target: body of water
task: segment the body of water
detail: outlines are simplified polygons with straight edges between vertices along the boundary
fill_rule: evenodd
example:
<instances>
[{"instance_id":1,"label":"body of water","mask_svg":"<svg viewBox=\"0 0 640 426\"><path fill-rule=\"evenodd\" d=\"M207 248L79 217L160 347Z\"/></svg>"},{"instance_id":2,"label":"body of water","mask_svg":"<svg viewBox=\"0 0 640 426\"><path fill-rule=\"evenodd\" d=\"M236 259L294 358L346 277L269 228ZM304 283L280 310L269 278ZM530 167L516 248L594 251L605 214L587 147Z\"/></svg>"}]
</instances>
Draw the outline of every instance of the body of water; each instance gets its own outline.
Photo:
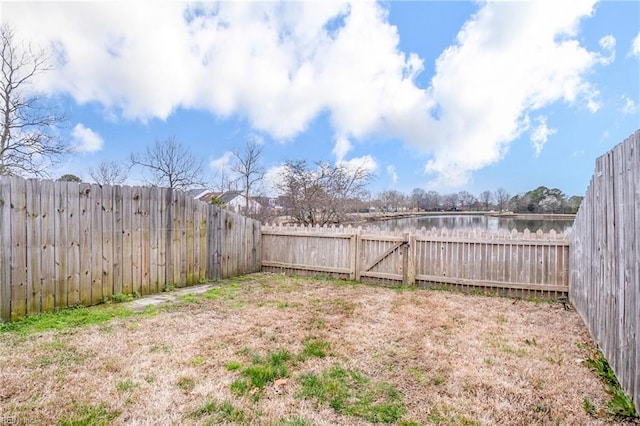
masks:
<instances>
[{"instance_id":1,"label":"body of water","mask_svg":"<svg viewBox=\"0 0 640 426\"><path fill-rule=\"evenodd\" d=\"M557 232L561 233L570 228L573 224L573 219L547 219L543 220L537 219L533 220L529 219L506 217L496 217L484 215L429 215L423 216L409 217L368 222L367 221L366 226L377 226L384 230L407 229L413 228L418 229L424 227L428 229L435 228L445 228L453 230L466 229L484 230L493 232L503 229L510 231L514 229L521 232L527 229L532 232L536 232L539 229L546 233L553 229Z\"/></svg>"}]
</instances>

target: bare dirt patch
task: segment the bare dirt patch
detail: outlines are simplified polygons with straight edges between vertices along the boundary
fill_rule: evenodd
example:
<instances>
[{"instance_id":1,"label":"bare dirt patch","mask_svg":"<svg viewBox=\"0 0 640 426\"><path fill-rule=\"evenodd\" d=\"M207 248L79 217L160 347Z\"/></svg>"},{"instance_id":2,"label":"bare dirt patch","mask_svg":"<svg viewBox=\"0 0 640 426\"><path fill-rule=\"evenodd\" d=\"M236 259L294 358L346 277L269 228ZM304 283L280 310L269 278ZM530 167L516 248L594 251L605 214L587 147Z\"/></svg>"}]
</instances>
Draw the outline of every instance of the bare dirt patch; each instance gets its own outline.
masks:
<instances>
[{"instance_id":1,"label":"bare dirt patch","mask_svg":"<svg viewBox=\"0 0 640 426\"><path fill-rule=\"evenodd\" d=\"M7 332L0 334L0 418L43 424L229 424L353 425L381 421L400 424L553 424L598 425L606 422L586 413L585 400L599 408L607 398L603 385L582 362L586 352L578 346L592 343L578 315L560 305L426 290L404 290L268 274L258 274L227 281L200 294L182 296L165 306L99 325L30 334Z\"/></svg>"}]
</instances>

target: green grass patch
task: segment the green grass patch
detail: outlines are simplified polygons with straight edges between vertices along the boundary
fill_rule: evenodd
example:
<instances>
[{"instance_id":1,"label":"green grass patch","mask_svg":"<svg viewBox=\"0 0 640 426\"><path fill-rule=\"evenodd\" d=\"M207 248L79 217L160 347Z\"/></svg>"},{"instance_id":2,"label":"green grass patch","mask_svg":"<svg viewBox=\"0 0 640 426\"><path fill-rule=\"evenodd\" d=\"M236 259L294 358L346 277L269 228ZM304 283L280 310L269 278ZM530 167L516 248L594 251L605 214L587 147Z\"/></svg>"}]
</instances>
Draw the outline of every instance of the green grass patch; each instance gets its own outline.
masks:
<instances>
[{"instance_id":1,"label":"green grass patch","mask_svg":"<svg viewBox=\"0 0 640 426\"><path fill-rule=\"evenodd\" d=\"M233 381L230 386L230 391L235 395L239 396L243 396L249 393L250 389L251 389L249 384L246 380L240 379Z\"/></svg>"},{"instance_id":2,"label":"green grass patch","mask_svg":"<svg viewBox=\"0 0 640 426\"><path fill-rule=\"evenodd\" d=\"M96 406L85 404L74 404L73 407L74 414L63 418L60 422L60 426L83 426L96 425L94 426L111 424L120 414L118 411L109 410L103 403Z\"/></svg>"},{"instance_id":3,"label":"green grass patch","mask_svg":"<svg viewBox=\"0 0 640 426\"><path fill-rule=\"evenodd\" d=\"M180 298L183 302L188 303L200 303L201 300L199 296L194 294L183 294L185 295L181 295Z\"/></svg>"},{"instance_id":4,"label":"green grass patch","mask_svg":"<svg viewBox=\"0 0 640 426\"><path fill-rule=\"evenodd\" d=\"M323 358L327 356L327 351L330 349L331 345L329 342L317 339L313 337L308 337L303 343L303 348L299 358L302 362L311 357Z\"/></svg>"},{"instance_id":5,"label":"green grass patch","mask_svg":"<svg viewBox=\"0 0 640 426\"><path fill-rule=\"evenodd\" d=\"M89 307L76 307L56 310L52 312L36 314L14 322L0 323L0 333L5 332L11 332L21 334L29 334L52 330L59 330L105 323L115 318L126 318L134 314L129 308L119 305L108 304Z\"/></svg>"},{"instance_id":6,"label":"green grass patch","mask_svg":"<svg viewBox=\"0 0 640 426\"><path fill-rule=\"evenodd\" d=\"M321 405L328 405L340 414L359 417L371 422L393 423L398 421L406 411L401 394L393 387L386 383L373 381L354 370L346 369L336 365L318 375L311 373L303 374L299 379L301 389L297 396L302 398L314 400Z\"/></svg>"},{"instance_id":7,"label":"green grass patch","mask_svg":"<svg viewBox=\"0 0 640 426\"><path fill-rule=\"evenodd\" d=\"M215 399L211 399L206 401L200 408L190 414L189 417L200 420L205 420L207 424L249 424L249 418L242 409L236 407L230 402L226 401L220 402Z\"/></svg>"},{"instance_id":8,"label":"green grass patch","mask_svg":"<svg viewBox=\"0 0 640 426\"><path fill-rule=\"evenodd\" d=\"M242 291L241 285L235 282L232 282L228 284L223 284L211 288L204 293L203 297L210 300L227 299L233 299L238 293ZM240 280L237 277L236 280Z\"/></svg>"},{"instance_id":9,"label":"green grass patch","mask_svg":"<svg viewBox=\"0 0 640 426\"><path fill-rule=\"evenodd\" d=\"M625 393L607 360L599 349L590 348L585 345L579 345L580 348L589 352L584 364L595 372L604 383L606 391L610 396L611 400L607 402L607 413L611 416L619 418L638 418L638 414L636 410L633 402L629 395ZM592 414L595 410L592 404L587 404L583 400L583 406L588 414Z\"/></svg>"},{"instance_id":10,"label":"green grass patch","mask_svg":"<svg viewBox=\"0 0 640 426\"><path fill-rule=\"evenodd\" d=\"M232 361L226 364L226 369L229 371L235 371L241 368L242 364L238 361Z\"/></svg>"},{"instance_id":11,"label":"green grass patch","mask_svg":"<svg viewBox=\"0 0 640 426\"><path fill-rule=\"evenodd\" d=\"M420 368L413 366L412 367L408 367L406 370L409 376L416 381L421 384L426 384L429 380L429 376L428 378L427 372Z\"/></svg>"},{"instance_id":12,"label":"green grass patch","mask_svg":"<svg viewBox=\"0 0 640 426\"><path fill-rule=\"evenodd\" d=\"M103 299L103 303L107 303L111 302L116 303L121 303L133 301L135 299L141 297L140 293L138 291L128 294L118 293L113 295L108 299Z\"/></svg>"},{"instance_id":13,"label":"green grass patch","mask_svg":"<svg viewBox=\"0 0 640 426\"><path fill-rule=\"evenodd\" d=\"M287 366L287 361L291 360L291 355L285 350L281 350L270 354L263 358L256 354L252 355L252 364L239 370L242 377L231 384L231 391L236 395L241 396L245 395L254 389L261 390L267 385L278 379L288 377L289 373Z\"/></svg>"}]
</instances>

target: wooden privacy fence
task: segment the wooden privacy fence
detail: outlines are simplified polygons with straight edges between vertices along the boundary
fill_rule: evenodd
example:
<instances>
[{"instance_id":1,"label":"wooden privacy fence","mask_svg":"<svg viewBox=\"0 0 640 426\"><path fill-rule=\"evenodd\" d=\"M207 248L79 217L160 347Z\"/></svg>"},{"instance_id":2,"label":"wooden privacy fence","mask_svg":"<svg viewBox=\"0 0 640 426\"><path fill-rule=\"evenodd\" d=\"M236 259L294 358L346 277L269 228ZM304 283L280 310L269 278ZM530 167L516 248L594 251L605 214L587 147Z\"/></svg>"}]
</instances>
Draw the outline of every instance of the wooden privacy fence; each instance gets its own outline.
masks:
<instances>
[{"instance_id":1,"label":"wooden privacy fence","mask_svg":"<svg viewBox=\"0 0 640 426\"><path fill-rule=\"evenodd\" d=\"M501 231L497 233L476 232L472 231L420 230L402 233L347 227L318 227L274 226L262 226L262 239L263 249L262 266L265 271L294 273L306 275L325 274L352 280L388 283L415 284L427 286L446 285L461 288L484 288L530 296L557 296L568 292L569 246L566 234L547 233L511 232Z\"/></svg>"},{"instance_id":2,"label":"wooden privacy fence","mask_svg":"<svg viewBox=\"0 0 640 426\"><path fill-rule=\"evenodd\" d=\"M14 177L0 177L0 319L7 320L60 307L97 304L115 294L138 293L142 295L160 292L168 285L180 287L218 278L260 271L260 226L258 222L194 199L184 192L155 187L103 186L72 182L27 180Z\"/></svg>"},{"instance_id":3,"label":"wooden privacy fence","mask_svg":"<svg viewBox=\"0 0 640 426\"><path fill-rule=\"evenodd\" d=\"M604 354L624 389L632 396L636 407L640 407L640 181L640 129L622 143L596 160L595 171L574 223L570 241L571 248L570 296L572 302L586 324L592 336Z\"/></svg>"}]
</instances>

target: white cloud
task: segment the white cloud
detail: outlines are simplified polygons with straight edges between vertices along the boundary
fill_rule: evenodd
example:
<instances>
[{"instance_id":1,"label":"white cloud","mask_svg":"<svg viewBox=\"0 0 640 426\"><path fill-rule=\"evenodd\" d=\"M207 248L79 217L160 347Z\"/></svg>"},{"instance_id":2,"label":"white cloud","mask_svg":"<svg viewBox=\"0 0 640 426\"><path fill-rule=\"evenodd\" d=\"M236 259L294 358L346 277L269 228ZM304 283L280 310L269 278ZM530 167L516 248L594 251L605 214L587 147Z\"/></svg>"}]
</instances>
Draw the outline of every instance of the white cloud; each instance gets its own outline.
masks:
<instances>
[{"instance_id":1,"label":"white cloud","mask_svg":"<svg viewBox=\"0 0 640 426\"><path fill-rule=\"evenodd\" d=\"M608 52L608 55L604 56L600 55L600 63L607 65L611 63L615 60L615 53L616 41L615 37L611 35L608 35L603 37L599 40L599 44L604 50Z\"/></svg>"},{"instance_id":2,"label":"white cloud","mask_svg":"<svg viewBox=\"0 0 640 426\"><path fill-rule=\"evenodd\" d=\"M638 34L634 39L632 43L631 51L630 53L634 56L640 59L640 33L638 33Z\"/></svg>"},{"instance_id":3,"label":"white cloud","mask_svg":"<svg viewBox=\"0 0 640 426\"><path fill-rule=\"evenodd\" d=\"M263 181L265 189L266 194L269 196L276 196L278 193L278 188L282 183L282 178L283 174L286 170L286 167L283 165L278 165L270 168L266 171L263 177Z\"/></svg>"},{"instance_id":4,"label":"white cloud","mask_svg":"<svg viewBox=\"0 0 640 426\"><path fill-rule=\"evenodd\" d=\"M512 141L526 130L526 115L560 100L596 112L600 105L598 90L585 79L594 66L609 63L616 39L607 35L599 41L607 55L586 50L576 38L579 21L593 13L594 0L579 0L568 2L511 2L479 3L479 8L458 33L456 43L446 49L435 62L435 74L426 90L417 86L414 80L424 69L423 58L400 50L398 29L389 23L385 6L377 2L203 2L196 6L180 2L158 2L152 9L144 2L77 3L11 2L3 5L3 18L14 25L17 34L41 43L52 42L63 61L57 71L46 74L42 89L71 95L78 103L97 102L105 108L105 113L136 120L165 119L177 108L204 109L222 117L237 114L247 118L256 130L278 139L289 139L305 131L313 119L326 111L335 134L334 156L342 161L355 141L376 133L398 138L431 156L425 171L435 174L436 181L453 186L466 183L472 172L502 159Z\"/></svg>"},{"instance_id":5,"label":"white cloud","mask_svg":"<svg viewBox=\"0 0 640 426\"><path fill-rule=\"evenodd\" d=\"M439 141L434 150L435 157L427 163L426 171L437 175L433 184L454 186L466 183L472 172L502 159L508 149L510 143L528 128L527 114L558 101L581 105L594 112L599 106L598 91L584 78L594 65L601 63L599 54L587 51L575 38L579 20L590 15L593 7L593 1L571 2L508 2L486 3L458 34L457 43L443 52L436 62L436 74L432 81L431 92L437 108L437 123L429 129L430 138Z\"/></svg>"},{"instance_id":6,"label":"white cloud","mask_svg":"<svg viewBox=\"0 0 640 426\"><path fill-rule=\"evenodd\" d=\"M346 166L347 169L352 171L363 170L369 173L374 173L378 169L378 165L375 159L370 155L366 155L361 157L357 157L350 160L344 160L336 162L339 165Z\"/></svg>"},{"instance_id":7,"label":"white cloud","mask_svg":"<svg viewBox=\"0 0 640 426\"><path fill-rule=\"evenodd\" d=\"M83 124L79 123L73 128L71 136L72 138L72 150L76 152L95 152L101 150L104 142L101 136L91 129L86 127Z\"/></svg>"},{"instance_id":8,"label":"white cloud","mask_svg":"<svg viewBox=\"0 0 640 426\"><path fill-rule=\"evenodd\" d=\"M637 113L639 110L638 105L631 99L624 95L622 97L623 105L621 109L622 113L631 115Z\"/></svg>"},{"instance_id":9,"label":"white cloud","mask_svg":"<svg viewBox=\"0 0 640 426\"><path fill-rule=\"evenodd\" d=\"M223 171L229 168L233 155L231 151L226 151L223 155L218 158L211 160L209 164L210 168L214 171Z\"/></svg>"},{"instance_id":10,"label":"white cloud","mask_svg":"<svg viewBox=\"0 0 640 426\"><path fill-rule=\"evenodd\" d=\"M530 138L534 150L536 158L541 154L542 150L548 139L548 137L556 133L557 133L557 129L549 128L547 125L547 117L543 116L536 117L537 125L531 134Z\"/></svg>"},{"instance_id":11,"label":"white cloud","mask_svg":"<svg viewBox=\"0 0 640 426\"><path fill-rule=\"evenodd\" d=\"M616 45L616 41L615 37L611 35L609 35L602 37L599 41L599 45L604 49L609 51L614 50Z\"/></svg>"},{"instance_id":12,"label":"white cloud","mask_svg":"<svg viewBox=\"0 0 640 426\"><path fill-rule=\"evenodd\" d=\"M337 161L342 161L348 152L352 149L352 145L348 138L342 137L337 137L332 153L337 157Z\"/></svg>"},{"instance_id":13,"label":"white cloud","mask_svg":"<svg viewBox=\"0 0 640 426\"><path fill-rule=\"evenodd\" d=\"M397 184L398 178L398 177L395 166L393 165L388 165L386 169L389 176L391 180L392 184L392 186L395 186Z\"/></svg>"}]
</instances>

